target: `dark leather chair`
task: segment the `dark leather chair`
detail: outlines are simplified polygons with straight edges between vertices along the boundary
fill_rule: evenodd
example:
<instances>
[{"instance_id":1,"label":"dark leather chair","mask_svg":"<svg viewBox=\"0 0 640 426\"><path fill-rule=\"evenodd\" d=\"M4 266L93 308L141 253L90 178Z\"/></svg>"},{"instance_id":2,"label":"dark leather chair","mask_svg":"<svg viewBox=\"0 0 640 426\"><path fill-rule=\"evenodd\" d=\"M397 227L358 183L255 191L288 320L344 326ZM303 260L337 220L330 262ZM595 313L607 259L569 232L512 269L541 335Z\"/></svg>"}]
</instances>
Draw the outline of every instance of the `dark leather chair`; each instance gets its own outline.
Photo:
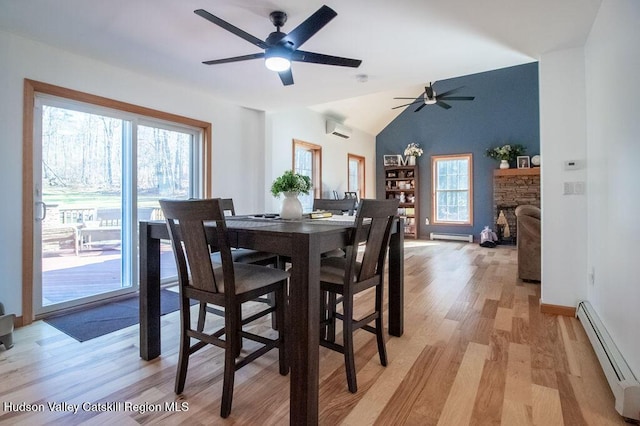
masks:
<instances>
[{"instance_id":1,"label":"dark leather chair","mask_svg":"<svg viewBox=\"0 0 640 426\"><path fill-rule=\"evenodd\" d=\"M224 348L225 356L222 399L220 415L225 418L230 414L232 403L235 371L272 349L277 348L279 352L279 371L283 376L288 373L285 348L284 329L286 302L285 285L290 274L280 269L257 265L233 262L229 237L221 204L219 199L178 201L159 200L167 223L178 270L180 297L181 332L178 365L174 392L179 395L184 389L190 356L209 344ZM205 332L199 327L192 326L190 299L224 308L224 328ZM275 340L244 331L242 326L275 311L279 332ZM276 300L274 305L242 320L242 304L273 292ZM261 344L259 348L242 358L236 359L240 353L241 338L246 338ZM220 253L221 264L214 263L211 258L211 246ZM203 226L205 221L215 221L215 228ZM206 232L213 233L208 241ZM196 339L196 343L192 345L190 339Z\"/></svg>"},{"instance_id":2,"label":"dark leather chair","mask_svg":"<svg viewBox=\"0 0 640 426\"><path fill-rule=\"evenodd\" d=\"M540 208L530 205L521 205L516 208L515 212L517 224L517 241L518 277L523 280L541 282L541 212Z\"/></svg>"},{"instance_id":3,"label":"dark leather chair","mask_svg":"<svg viewBox=\"0 0 640 426\"><path fill-rule=\"evenodd\" d=\"M386 367L387 361L383 325L383 289L385 261L393 222L396 216L399 203L398 199L382 200L362 200L355 219L355 229L348 244L345 257L328 257L321 260L320 280L321 284L321 328L320 345L344 354L348 388L354 394L357 390L357 386L353 342L353 332L361 328L376 335L379 355L381 364ZM361 319L354 319L354 295L371 288L375 288L375 298L373 310ZM335 343L335 323L337 318L343 321L343 345ZM343 306L343 314L338 313L336 308L341 302ZM360 253L359 248L364 246L364 250ZM374 326L369 325L374 321Z\"/></svg>"}]
</instances>

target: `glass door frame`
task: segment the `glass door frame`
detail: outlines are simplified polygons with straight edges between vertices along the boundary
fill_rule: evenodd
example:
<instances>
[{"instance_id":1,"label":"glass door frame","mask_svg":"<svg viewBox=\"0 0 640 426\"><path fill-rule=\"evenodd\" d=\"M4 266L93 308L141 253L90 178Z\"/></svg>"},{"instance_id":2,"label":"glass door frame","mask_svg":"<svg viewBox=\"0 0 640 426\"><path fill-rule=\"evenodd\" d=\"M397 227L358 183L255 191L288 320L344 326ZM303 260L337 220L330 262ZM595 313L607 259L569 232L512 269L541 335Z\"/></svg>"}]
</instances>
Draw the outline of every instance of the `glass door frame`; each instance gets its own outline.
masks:
<instances>
[{"instance_id":1,"label":"glass door frame","mask_svg":"<svg viewBox=\"0 0 640 426\"><path fill-rule=\"evenodd\" d=\"M155 124L162 121L199 129L202 135L198 145L200 158L198 182L202 196L211 196L211 127L210 123L131 104L32 80L24 79L23 129L23 188L22 259L22 324L27 325L36 319L35 310L36 296L40 296L37 302L41 304L41 294L36 295L34 266L36 254L35 250L40 248L35 241L36 230L35 219L38 214L36 206L34 159L36 146L34 142L36 136L35 115L36 95L49 95L75 102L86 103L89 107L93 105L103 112L105 107L124 114L131 113L149 118ZM137 238L137 226L131 226L130 238ZM136 270L134 283L137 287L138 282ZM132 211L128 214L134 214L136 206L132 206ZM132 257L132 261L137 268L137 261ZM130 191L136 191L135 185Z\"/></svg>"}]
</instances>

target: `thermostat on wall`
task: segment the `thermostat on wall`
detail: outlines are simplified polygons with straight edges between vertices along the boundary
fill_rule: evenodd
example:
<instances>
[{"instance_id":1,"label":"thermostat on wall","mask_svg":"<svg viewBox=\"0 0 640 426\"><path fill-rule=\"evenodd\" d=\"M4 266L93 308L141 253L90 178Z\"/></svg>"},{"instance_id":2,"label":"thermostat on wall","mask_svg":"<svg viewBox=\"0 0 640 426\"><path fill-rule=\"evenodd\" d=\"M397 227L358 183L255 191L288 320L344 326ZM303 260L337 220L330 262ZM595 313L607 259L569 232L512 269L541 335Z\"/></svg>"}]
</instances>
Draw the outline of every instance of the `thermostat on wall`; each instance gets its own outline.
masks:
<instances>
[{"instance_id":1,"label":"thermostat on wall","mask_svg":"<svg viewBox=\"0 0 640 426\"><path fill-rule=\"evenodd\" d=\"M566 160L564 163L564 169L568 171L574 170L578 170L580 167L579 161L575 160Z\"/></svg>"}]
</instances>

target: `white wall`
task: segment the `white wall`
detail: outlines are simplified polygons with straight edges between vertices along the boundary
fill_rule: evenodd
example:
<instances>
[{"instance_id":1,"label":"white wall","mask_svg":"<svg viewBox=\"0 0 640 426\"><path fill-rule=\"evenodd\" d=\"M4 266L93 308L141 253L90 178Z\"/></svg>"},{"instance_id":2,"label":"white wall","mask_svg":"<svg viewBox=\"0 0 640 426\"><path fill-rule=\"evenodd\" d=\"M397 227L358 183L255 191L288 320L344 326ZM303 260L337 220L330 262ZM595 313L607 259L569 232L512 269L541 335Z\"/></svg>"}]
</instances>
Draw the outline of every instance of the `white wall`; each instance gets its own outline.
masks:
<instances>
[{"instance_id":1,"label":"white wall","mask_svg":"<svg viewBox=\"0 0 640 426\"><path fill-rule=\"evenodd\" d=\"M309 109L299 109L273 113L268 113L266 117L266 143L270 156L266 158L266 176L277 176L292 168L292 140L296 139L322 146L322 188L322 198L333 198L332 191L336 190L341 194L347 190L347 154L351 153L365 157L365 183L366 197L375 198L375 137L355 129L350 139L344 139L331 135L326 135L326 118L322 115ZM266 206L268 210L279 211L281 200L271 197L271 204L267 201ZM265 180L265 193L269 193L273 178Z\"/></svg>"},{"instance_id":2,"label":"white wall","mask_svg":"<svg viewBox=\"0 0 640 426\"><path fill-rule=\"evenodd\" d=\"M0 298L9 312L22 315L21 287L21 232L22 220L32 220L22 217L22 126L23 80L27 78L193 118L212 123L213 157L212 187L214 196L233 197L238 212L264 211L273 201L268 189L275 175L291 165L291 137L322 144L324 148L324 174L327 189L340 188L340 183L346 179L346 151L367 155L368 176L373 177L373 137L360 133L348 141L334 140L324 135L324 123L317 114L306 110L281 113L272 117L275 134L266 135L267 124L264 113L221 101L200 90L113 66L0 31L0 130L0 183L2 202L0 206ZM367 184L367 193L375 194L372 179ZM276 158L275 166L264 158ZM265 138L271 142L266 150ZM282 126L292 126L288 130Z\"/></svg>"},{"instance_id":3,"label":"white wall","mask_svg":"<svg viewBox=\"0 0 640 426\"><path fill-rule=\"evenodd\" d=\"M640 4L637 0L603 0L585 49L586 67L589 174L588 227L588 262L595 272L594 286L588 285L589 298L636 376L640 378L640 268L640 86L638 80L640 72Z\"/></svg>"},{"instance_id":4,"label":"white wall","mask_svg":"<svg viewBox=\"0 0 640 426\"><path fill-rule=\"evenodd\" d=\"M640 321L640 198L640 141L640 87L638 80L640 69L640 2L633 0L603 0L589 37L583 49L565 50L544 55L540 62L543 241L542 303L575 306L579 300L589 299L636 376L640 378L640 339L637 334ZM586 180L586 196L562 196L562 183ZM584 169L571 172L563 171L561 161L569 159L584 160Z\"/></svg>"},{"instance_id":5,"label":"white wall","mask_svg":"<svg viewBox=\"0 0 640 426\"><path fill-rule=\"evenodd\" d=\"M564 182L586 182L587 170L590 163L587 159L584 56L582 48L549 53L543 56L539 62L540 95L541 175L542 239L543 243L542 258L542 303L575 307L578 301L586 299L587 265L587 195L564 195ZM582 164L581 170L565 171L564 160L575 160Z\"/></svg>"}]
</instances>

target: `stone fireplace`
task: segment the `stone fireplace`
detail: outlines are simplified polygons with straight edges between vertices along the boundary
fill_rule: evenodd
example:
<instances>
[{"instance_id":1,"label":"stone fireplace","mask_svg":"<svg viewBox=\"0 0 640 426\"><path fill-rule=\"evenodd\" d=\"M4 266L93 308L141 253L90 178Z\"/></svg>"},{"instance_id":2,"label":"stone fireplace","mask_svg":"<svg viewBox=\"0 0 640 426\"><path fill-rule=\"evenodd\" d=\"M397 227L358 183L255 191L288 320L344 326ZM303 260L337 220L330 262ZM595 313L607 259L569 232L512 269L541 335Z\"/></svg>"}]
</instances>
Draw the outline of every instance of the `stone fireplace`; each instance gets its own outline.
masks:
<instances>
[{"instance_id":1,"label":"stone fireplace","mask_svg":"<svg viewBox=\"0 0 640 426\"><path fill-rule=\"evenodd\" d=\"M515 243L517 236L517 229L515 213L515 208L520 205L533 205L540 208L540 167L525 169L498 169L494 171L493 188L493 203L494 223L495 229L499 228L496 223L500 211L503 211L511 233L511 237L503 240L504 243Z\"/></svg>"}]
</instances>

